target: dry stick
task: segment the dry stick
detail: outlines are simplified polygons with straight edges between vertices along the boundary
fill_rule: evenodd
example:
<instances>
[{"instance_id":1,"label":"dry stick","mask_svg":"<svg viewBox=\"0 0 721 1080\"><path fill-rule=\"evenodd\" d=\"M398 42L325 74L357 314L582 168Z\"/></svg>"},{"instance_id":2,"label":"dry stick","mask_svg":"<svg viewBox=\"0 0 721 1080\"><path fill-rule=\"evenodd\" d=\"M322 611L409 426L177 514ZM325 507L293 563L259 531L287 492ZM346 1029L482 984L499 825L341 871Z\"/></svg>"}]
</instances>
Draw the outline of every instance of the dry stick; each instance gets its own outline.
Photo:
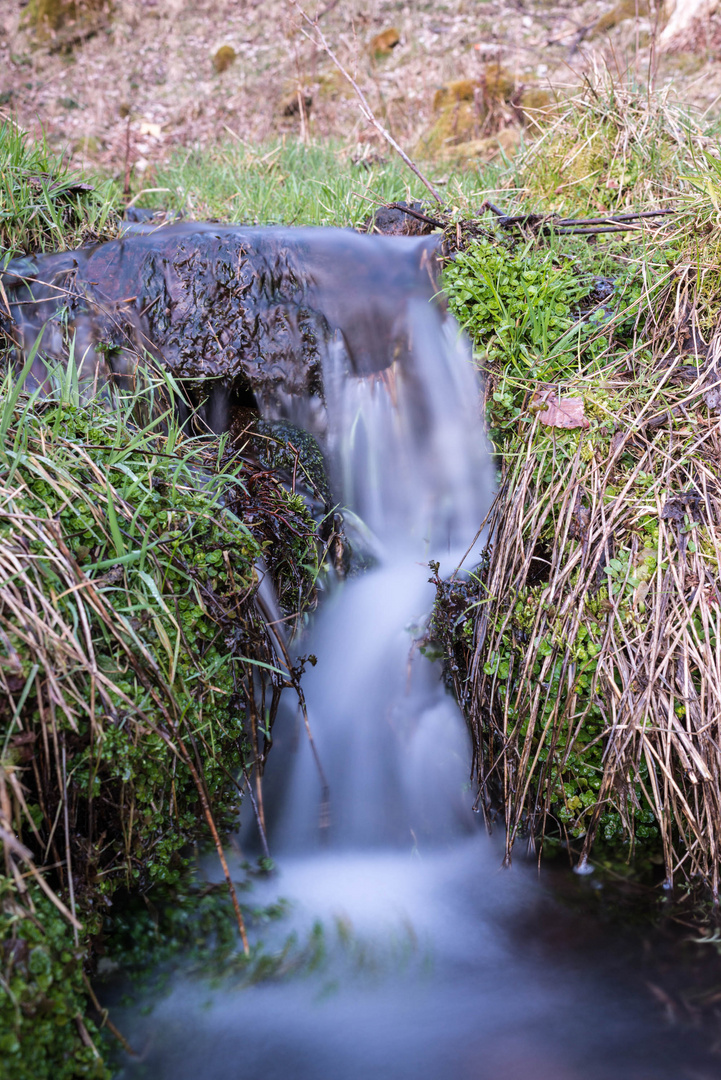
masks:
<instances>
[{"instance_id":1,"label":"dry stick","mask_svg":"<svg viewBox=\"0 0 721 1080\"><path fill-rule=\"evenodd\" d=\"M429 191L439 205L443 205L443 199L430 182L403 150L390 133L376 118L363 92L350 74L335 55L318 25L308 15L296 0L289 0L301 17L316 34L325 52L351 86L359 100L362 112L366 119L399 155L405 163ZM318 41L305 31L301 31L317 47Z\"/></svg>"},{"instance_id":2,"label":"dry stick","mask_svg":"<svg viewBox=\"0 0 721 1080\"><path fill-rule=\"evenodd\" d=\"M82 972L82 978L90 999L93 1006L101 1017L102 1021L101 1026L105 1026L121 1044L125 1052L128 1056L137 1058L138 1054L133 1048L111 1020L107 1009L101 1006L88 977L85 972Z\"/></svg>"},{"instance_id":3,"label":"dry stick","mask_svg":"<svg viewBox=\"0 0 721 1080\"><path fill-rule=\"evenodd\" d=\"M445 228L444 223L410 207L404 205L398 202L386 204L388 209L397 209L404 213L413 217L416 219L440 228Z\"/></svg>"},{"instance_id":4,"label":"dry stick","mask_svg":"<svg viewBox=\"0 0 721 1080\"><path fill-rule=\"evenodd\" d=\"M70 846L70 838L68 804L67 778L66 767L66 753L65 740L63 734L61 745L61 756L63 788L62 794L65 835L66 862L70 908L74 918L76 917L73 873ZM76 947L79 943L77 921L73 921L73 931Z\"/></svg>"},{"instance_id":5,"label":"dry stick","mask_svg":"<svg viewBox=\"0 0 721 1080\"><path fill-rule=\"evenodd\" d=\"M190 772L200 799L204 815L212 836L231 898L242 942L245 955L249 957L250 949L245 924L222 844L215 823L203 782L182 740L178 738L178 748L183 759Z\"/></svg>"},{"instance_id":6,"label":"dry stick","mask_svg":"<svg viewBox=\"0 0 721 1080\"><path fill-rule=\"evenodd\" d=\"M246 769L243 767L243 773L248 792L255 815L262 846L266 858L270 860L270 853L265 826L260 814L258 804L253 793L251 780Z\"/></svg>"},{"instance_id":7,"label":"dry stick","mask_svg":"<svg viewBox=\"0 0 721 1080\"><path fill-rule=\"evenodd\" d=\"M128 115L126 131L124 171L123 198L128 199L130 192L130 182L131 168L130 155L131 133L131 116Z\"/></svg>"}]
</instances>

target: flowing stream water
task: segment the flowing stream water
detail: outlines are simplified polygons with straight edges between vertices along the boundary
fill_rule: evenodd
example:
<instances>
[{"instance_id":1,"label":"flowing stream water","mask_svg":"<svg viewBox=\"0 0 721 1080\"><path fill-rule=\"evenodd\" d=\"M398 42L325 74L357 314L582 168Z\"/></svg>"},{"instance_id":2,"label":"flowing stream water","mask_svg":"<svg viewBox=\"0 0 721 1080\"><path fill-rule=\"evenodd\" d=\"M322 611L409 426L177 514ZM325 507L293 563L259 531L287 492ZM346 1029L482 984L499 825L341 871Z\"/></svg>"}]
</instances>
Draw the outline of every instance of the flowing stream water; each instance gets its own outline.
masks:
<instances>
[{"instance_id":1,"label":"flowing stream water","mask_svg":"<svg viewBox=\"0 0 721 1080\"><path fill-rule=\"evenodd\" d=\"M385 353L353 365L346 335L329 333L321 354L325 414L318 432L317 413L300 394L282 399L282 416L322 435L331 485L372 567L330 590L298 652L316 657L303 679L312 744L297 704L286 697L276 724L266 779L269 843L278 870L255 884L250 901L259 908L285 897L289 904L287 917L252 929L268 951L282 950L291 931L307 959L281 977L238 986L177 973L148 1016L144 1000L112 1014L140 1055L122 1066L123 1080L366 1080L700 1080L721 1075L687 1029L669 1027L612 941L590 942L598 932L557 908L525 865L501 870L501 851L473 815L469 733L439 669L422 651L424 626L434 598L428 563L435 559L450 574L469 550L468 566L477 561L485 538L477 533L493 494L493 470L480 416L480 389L471 358L455 328L429 300L427 273L424 287L402 287L382 298L387 312L402 312L403 349L369 320L367 341L379 340ZM406 260L410 242L374 247L378 264ZM353 296L355 336L362 340L362 297ZM248 855L252 825L244 821L239 842ZM270 418L278 417L278 395L261 407ZM349 251L359 242L343 234L340 241Z\"/></svg>"},{"instance_id":2,"label":"flowing stream water","mask_svg":"<svg viewBox=\"0 0 721 1080\"><path fill-rule=\"evenodd\" d=\"M269 766L270 844L279 871L254 891L258 904L285 896L291 904L288 919L260 935L279 948L288 931L322 940L322 958L282 980L233 991L181 977L147 1020L129 1019L131 1040L145 1047L140 1065L128 1064L126 1073L178 1080L324 1080L473 1078L477 1080L576 1080L710 1076L699 1061L688 1067L689 1039L665 1026L650 1004L615 970L587 969L582 949L539 950L518 928L539 920L544 897L529 871L500 871L500 852L477 826L469 782L470 746L462 716L443 684L439 667L424 656L418 645L433 598L427 561L435 559L450 573L473 543L492 496L493 472L480 417L478 380L468 354L452 326L430 305L416 300L409 309L411 345L402 361L365 376L350 374L342 343L331 343L323 360L327 416L326 451L337 498L362 521L375 567L337 588L325 602L302 649L318 659L303 680L314 751L298 711L286 700ZM545 912L559 937L574 934L557 911ZM302 403L290 418L304 423Z\"/></svg>"}]
</instances>

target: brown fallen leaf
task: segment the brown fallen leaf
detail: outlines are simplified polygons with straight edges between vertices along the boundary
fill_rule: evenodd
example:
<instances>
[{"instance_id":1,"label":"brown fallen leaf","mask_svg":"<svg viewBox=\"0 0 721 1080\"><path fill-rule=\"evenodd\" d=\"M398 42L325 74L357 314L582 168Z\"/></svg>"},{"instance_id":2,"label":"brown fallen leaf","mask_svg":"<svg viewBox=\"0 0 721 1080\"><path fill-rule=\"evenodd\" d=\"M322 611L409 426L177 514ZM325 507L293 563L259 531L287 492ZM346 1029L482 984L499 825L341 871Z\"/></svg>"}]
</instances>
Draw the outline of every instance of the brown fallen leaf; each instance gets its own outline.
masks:
<instances>
[{"instance_id":1,"label":"brown fallen leaf","mask_svg":"<svg viewBox=\"0 0 721 1080\"><path fill-rule=\"evenodd\" d=\"M610 441L608 456L611 460L622 450L629 436L627 431L620 430L614 433Z\"/></svg>"},{"instance_id":2,"label":"brown fallen leaf","mask_svg":"<svg viewBox=\"0 0 721 1080\"><path fill-rule=\"evenodd\" d=\"M552 389L543 389L535 392L529 406L530 410L536 412L541 422L547 426L569 429L576 428L586 429L590 427L590 421L585 417L583 397L560 399Z\"/></svg>"}]
</instances>

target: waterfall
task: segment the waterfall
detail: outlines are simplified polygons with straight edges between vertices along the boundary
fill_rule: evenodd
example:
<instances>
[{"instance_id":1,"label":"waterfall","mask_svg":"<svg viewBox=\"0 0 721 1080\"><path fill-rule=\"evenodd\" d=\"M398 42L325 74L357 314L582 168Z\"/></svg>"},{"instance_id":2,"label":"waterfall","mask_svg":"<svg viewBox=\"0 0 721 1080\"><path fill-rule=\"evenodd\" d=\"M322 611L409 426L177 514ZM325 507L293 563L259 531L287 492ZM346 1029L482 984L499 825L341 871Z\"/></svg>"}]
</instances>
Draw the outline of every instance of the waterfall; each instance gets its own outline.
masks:
<instances>
[{"instance_id":1,"label":"waterfall","mask_svg":"<svg viewBox=\"0 0 721 1080\"><path fill-rule=\"evenodd\" d=\"M376 564L362 576L343 585L320 612L310 640L301 646L318 660L305 676L304 685L315 755L302 729L295 734L295 758L282 757L287 773L285 805L272 836L276 850L297 852L318 845L330 845L334 850L391 844L401 849L446 842L468 828L473 795L469 791L470 753L463 718L442 685L441 668L422 655L422 634L434 599L427 561L439 560L450 572L476 539L492 495L490 460L480 415L480 385L467 347L455 328L431 304L414 301L407 312L410 342L400 363L379 356L379 372L361 376L352 373L341 341L328 350L324 362L329 470L339 499L369 530Z\"/></svg>"},{"instance_id":2,"label":"waterfall","mask_svg":"<svg viewBox=\"0 0 721 1080\"><path fill-rule=\"evenodd\" d=\"M464 557L471 568L486 538L478 533L493 493L493 469L481 418L479 382L467 346L437 300L428 241L362 237L340 230L265 230L187 223L94 248L11 264L3 277L21 352L47 326L44 353L32 375L42 386L46 361L63 359L68 332L85 331L80 367L93 387L132 375L136 357L147 354L196 387L210 430L232 424L231 407L255 401L266 419L289 421L314 433L323 447L334 497L369 568L331 589L306 635L292 645L298 655L314 657L303 679L307 717L287 693L276 722L266 781L269 836L276 872L255 883L248 907L288 903L288 916L277 923L256 920L253 943L284 960L275 980L212 984L181 970L169 979L169 992L147 1016L143 1001L113 1011L113 1020L142 1054L124 1060L118 1080L422 1080L709 1080L719 1074L686 1034L664 1026L645 992L640 948L630 954L592 920L575 918L549 899L527 866L501 872L499 848L474 823L468 733L439 668L424 655L423 641L434 592L428 580L430 559L450 575ZM245 874L251 827L243 821L237 875ZM201 867L209 878L222 881L214 861ZM574 888L591 890L601 882L574 879Z\"/></svg>"}]
</instances>

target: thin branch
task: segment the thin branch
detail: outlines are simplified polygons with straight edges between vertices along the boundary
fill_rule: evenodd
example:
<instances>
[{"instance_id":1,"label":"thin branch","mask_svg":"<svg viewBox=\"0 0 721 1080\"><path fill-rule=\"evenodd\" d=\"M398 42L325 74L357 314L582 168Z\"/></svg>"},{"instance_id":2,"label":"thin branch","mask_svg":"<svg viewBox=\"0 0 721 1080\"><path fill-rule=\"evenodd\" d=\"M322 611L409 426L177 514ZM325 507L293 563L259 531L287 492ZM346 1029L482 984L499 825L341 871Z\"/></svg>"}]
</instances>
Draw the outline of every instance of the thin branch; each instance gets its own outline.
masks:
<instances>
[{"instance_id":1,"label":"thin branch","mask_svg":"<svg viewBox=\"0 0 721 1080\"><path fill-rule=\"evenodd\" d=\"M303 30L304 35L318 48L319 41L323 49L341 73L351 86L359 100L361 111L366 119L398 154L406 164L428 190L439 205L443 205L443 199L430 182L403 150L386 128L377 120L363 92L332 50L316 21L312 20L296 0L289 0L305 22L317 36L318 40Z\"/></svg>"}]
</instances>

